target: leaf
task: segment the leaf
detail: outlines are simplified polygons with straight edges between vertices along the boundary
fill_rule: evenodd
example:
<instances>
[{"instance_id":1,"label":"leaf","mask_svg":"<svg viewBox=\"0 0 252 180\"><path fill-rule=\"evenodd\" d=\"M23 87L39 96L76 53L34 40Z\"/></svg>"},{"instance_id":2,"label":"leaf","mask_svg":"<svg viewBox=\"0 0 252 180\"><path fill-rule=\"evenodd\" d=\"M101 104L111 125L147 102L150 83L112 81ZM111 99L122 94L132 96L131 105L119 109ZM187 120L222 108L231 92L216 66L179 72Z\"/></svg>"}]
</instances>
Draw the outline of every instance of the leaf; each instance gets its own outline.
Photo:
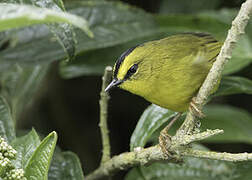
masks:
<instances>
[{"instance_id":1,"label":"leaf","mask_svg":"<svg viewBox=\"0 0 252 180\"><path fill-rule=\"evenodd\" d=\"M63 153L58 150L59 151L55 151L53 158L53 160L51 164L49 172L48 177L49 180L73 180L83 180L84 178L84 177L79 159L74 153L70 152L63 152Z\"/></svg>"},{"instance_id":2,"label":"leaf","mask_svg":"<svg viewBox=\"0 0 252 180\"><path fill-rule=\"evenodd\" d=\"M76 40L74 31L71 25L66 23L63 24L51 24L47 25L50 27L51 33L52 31L57 38L57 39L64 49L64 50L67 54L70 61L74 56L75 54L75 50ZM65 9L64 4L62 0L49 0L45 1L41 0L37 0L35 3L33 0L31 0L31 2L33 5L37 5L39 7L47 8L52 9L59 12L65 11Z\"/></svg>"},{"instance_id":3,"label":"leaf","mask_svg":"<svg viewBox=\"0 0 252 180\"><path fill-rule=\"evenodd\" d=\"M212 179L224 180L228 179L231 180L236 174L235 164L228 162L219 161L215 160L211 160L196 158L188 158L187 156L182 164L164 163L159 162L151 164L151 165L146 167L142 166L132 169L127 175L125 179L128 180L144 180L148 179L155 180L165 180L169 179L176 180L203 180L201 179L208 180L214 180Z\"/></svg>"},{"instance_id":4,"label":"leaf","mask_svg":"<svg viewBox=\"0 0 252 180\"><path fill-rule=\"evenodd\" d=\"M156 105L152 104L146 109L140 118L134 131L131 137L130 143L130 147L131 151L136 147L144 147L144 146L155 131L158 129L165 123L173 117L174 117L176 113L170 110L163 108L160 107Z\"/></svg>"},{"instance_id":5,"label":"leaf","mask_svg":"<svg viewBox=\"0 0 252 180\"><path fill-rule=\"evenodd\" d=\"M169 34L173 33L190 32L207 32L214 35L218 40L224 40L226 32L229 28L229 24L225 23L214 17L209 16L204 14L198 14L192 15L186 14L178 14L174 15L159 15L155 16L156 20L158 23L163 32L165 32ZM217 14L220 12L216 11L214 12Z\"/></svg>"},{"instance_id":6,"label":"leaf","mask_svg":"<svg viewBox=\"0 0 252 180\"><path fill-rule=\"evenodd\" d=\"M55 147L56 146L57 136L56 132L52 132L45 138L43 140L39 146L34 152L27 165L25 169L25 177L30 180L46 180L48 176L48 172L49 168L52 158Z\"/></svg>"},{"instance_id":7,"label":"leaf","mask_svg":"<svg viewBox=\"0 0 252 180\"><path fill-rule=\"evenodd\" d=\"M13 120L9 106L4 97L0 96L0 136L3 137L6 141L10 143L16 137L14 124L14 120Z\"/></svg>"},{"instance_id":8,"label":"leaf","mask_svg":"<svg viewBox=\"0 0 252 180\"><path fill-rule=\"evenodd\" d=\"M21 5L4 3L0 3L0 31L3 31L14 28L19 28L36 24L49 23L65 23L72 24L81 29L85 32L91 37L93 36L91 31L89 30L88 25L85 19L79 17L68 13L59 12L44 8L32 7L34 6L26 5Z\"/></svg>"},{"instance_id":9,"label":"leaf","mask_svg":"<svg viewBox=\"0 0 252 180\"><path fill-rule=\"evenodd\" d=\"M23 136L17 138L11 143L13 147L17 152L16 158L13 162L16 168L22 168L24 169L26 167L29 160L36 149L40 144L40 139L38 135L34 129L32 129L29 133Z\"/></svg>"},{"instance_id":10,"label":"leaf","mask_svg":"<svg viewBox=\"0 0 252 180\"><path fill-rule=\"evenodd\" d=\"M45 75L46 75L48 69L48 65L37 65L33 66L21 65L16 64L8 67L5 67L4 71L0 71L0 72L1 94L5 97L10 105L12 112L13 115L18 117L25 107L25 106L30 104L32 100L32 98Z\"/></svg>"},{"instance_id":11,"label":"leaf","mask_svg":"<svg viewBox=\"0 0 252 180\"><path fill-rule=\"evenodd\" d=\"M203 10L218 9L218 7L220 7L221 2L218 0L210 0L212 1L204 0L196 0L192 1L176 0L177 1L162 0L160 5L159 12L159 13L166 14L185 13L195 13L203 11Z\"/></svg>"},{"instance_id":12,"label":"leaf","mask_svg":"<svg viewBox=\"0 0 252 180\"><path fill-rule=\"evenodd\" d=\"M236 177L235 175L233 179L236 180L250 180L252 176L252 170L251 172L252 166L252 162L250 161L247 161L243 162L237 162L236 165L236 175L237 173Z\"/></svg>"},{"instance_id":13,"label":"leaf","mask_svg":"<svg viewBox=\"0 0 252 180\"><path fill-rule=\"evenodd\" d=\"M215 94L213 95L215 96L219 96L235 94L242 93L248 94L252 94L252 81L249 79L243 77L233 76L224 76L222 80L221 81L219 88Z\"/></svg>"},{"instance_id":14,"label":"leaf","mask_svg":"<svg viewBox=\"0 0 252 180\"><path fill-rule=\"evenodd\" d=\"M230 106L224 105L210 105L205 108L205 112L206 118L205 118L201 121L202 127L201 125L202 131L206 129L216 129L216 128L224 130L224 134L218 136L214 136L210 138L205 139L204 142L229 142L252 143L252 115L246 111L242 109Z\"/></svg>"},{"instance_id":15,"label":"leaf","mask_svg":"<svg viewBox=\"0 0 252 180\"><path fill-rule=\"evenodd\" d=\"M75 29L77 44L77 54L81 54L90 50L109 47L128 42L140 38L151 36L160 32L153 17L140 9L134 8L120 2L111 2L100 0L88 0L86 1L75 1L65 5L69 12L78 15L88 20L91 29L94 34L94 38L90 38L79 29ZM65 53L59 45L46 26L42 25L37 26L33 26L29 28L20 29L17 31L8 32L4 37L8 37L10 46L2 51L0 51L0 58L2 62L8 64L18 62L35 63L39 64L45 62L51 62L65 58Z\"/></svg>"}]
</instances>

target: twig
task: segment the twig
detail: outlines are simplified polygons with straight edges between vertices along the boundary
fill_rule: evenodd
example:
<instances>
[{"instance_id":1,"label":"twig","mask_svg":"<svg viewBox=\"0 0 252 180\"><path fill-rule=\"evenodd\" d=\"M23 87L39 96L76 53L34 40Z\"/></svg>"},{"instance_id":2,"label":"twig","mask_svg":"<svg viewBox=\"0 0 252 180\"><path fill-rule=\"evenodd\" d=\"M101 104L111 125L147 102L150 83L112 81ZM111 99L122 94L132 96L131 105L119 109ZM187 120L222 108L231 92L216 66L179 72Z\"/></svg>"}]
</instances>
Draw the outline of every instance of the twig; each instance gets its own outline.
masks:
<instances>
[{"instance_id":1,"label":"twig","mask_svg":"<svg viewBox=\"0 0 252 180\"><path fill-rule=\"evenodd\" d=\"M182 146L187 145L193 142L199 141L213 136L224 133L224 131L219 129L211 130L207 129L209 130L207 130L203 132L190 135L185 135L181 137L183 138L176 137L178 136L173 136L172 139L172 144L173 148L175 148L179 146Z\"/></svg>"},{"instance_id":2,"label":"twig","mask_svg":"<svg viewBox=\"0 0 252 180\"><path fill-rule=\"evenodd\" d=\"M102 78L102 88L100 94L101 97L99 102L100 106L100 121L99 125L101 133L102 138L103 152L101 163L104 163L110 159L110 146L109 131L107 125L107 115L108 105L109 95L108 93L104 91L111 79L112 73L112 67L108 66L105 69L104 75Z\"/></svg>"},{"instance_id":3,"label":"twig","mask_svg":"<svg viewBox=\"0 0 252 180\"><path fill-rule=\"evenodd\" d=\"M252 13L252 0L248 0L244 3L243 3L239 12L235 19L233 20L231 29L228 32L227 38L226 39L217 58L210 71L206 78L197 95L195 99L195 101L200 111L206 102L208 97L220 78L225 64L229 61L227 60L231 59L232 51L234 48L236 43L241 35L245 33L245 28L247 24ZM189 111L187 116L184 122L177 132L175 136L180 136L183 134L191 134L195 127L195 117L193 116L191 111Z\"/></svg>"},{"instance_id":4,"label":"twig","mask_svg":"<svg viewBox=\"0 0 252 180\"><path fill-rule=\"evenodd\" d=\"M206 151L196 150L188 148L185 152L181 152L182 155L189 157L207 158L208 159L219 160L235 162L242 161L251 161L252 159L252 153L237 153L235 154L223 152L218 152Z\"/></svg>"},{"instance_id":5,"label":"twig","mask_svg":"<svg viewBox=\"0 0 252 180\"><path fill-rule=\"evenodd\" d=\"M123 153L119 155L115 156L108 161L106 162L93 172L84 179L87 180L93 180L100 179L105 177L110 176L117 172L121 170L125 170L131 167L139 165L144 165L153 161L159 161L165 159L161 150L159 146L151 146L153 147L148 147L150 148L136 150L132 152Z\"/></svg>"}]
</instances>

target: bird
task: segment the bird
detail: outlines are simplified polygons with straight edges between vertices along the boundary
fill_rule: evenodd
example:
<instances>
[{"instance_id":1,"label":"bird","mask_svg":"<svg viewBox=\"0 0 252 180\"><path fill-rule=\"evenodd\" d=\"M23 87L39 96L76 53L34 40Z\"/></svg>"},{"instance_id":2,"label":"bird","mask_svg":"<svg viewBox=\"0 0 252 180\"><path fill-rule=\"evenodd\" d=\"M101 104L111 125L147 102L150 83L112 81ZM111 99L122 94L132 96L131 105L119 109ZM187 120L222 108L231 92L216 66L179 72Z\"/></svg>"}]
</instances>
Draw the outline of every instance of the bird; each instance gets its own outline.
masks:
<instances>
[{"instance_id":1,"label":"bird","mask_svg":"<svg viewBox=\"0 0 252 180\"><path fill-rule=\"evenodd\" d=\"M207 33L200 33L191 32L172 35L159 40L150 41L134 46L123 52L116 62L113 69L113 79L105 90L107 92L114 87L118 87L144 98L148 101L152 103L173 111L181 113L187 111L190 107L201 116L202 114L194 103L193 98L197 93L204 81L209 71L217 57L220 51L222 44L211 35ZM217 89L218 85L214 88Z\"/></svg>"}]
</instances>

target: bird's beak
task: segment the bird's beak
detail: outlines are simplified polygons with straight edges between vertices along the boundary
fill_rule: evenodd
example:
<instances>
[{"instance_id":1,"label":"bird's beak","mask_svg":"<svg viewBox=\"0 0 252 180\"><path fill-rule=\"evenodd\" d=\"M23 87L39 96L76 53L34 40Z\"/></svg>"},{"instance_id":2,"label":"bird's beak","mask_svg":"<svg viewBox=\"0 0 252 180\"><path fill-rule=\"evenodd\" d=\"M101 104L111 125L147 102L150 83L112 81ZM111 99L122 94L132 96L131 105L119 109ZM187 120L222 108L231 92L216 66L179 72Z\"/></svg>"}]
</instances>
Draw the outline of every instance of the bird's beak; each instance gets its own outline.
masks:
<instances>
[{"instance_id":1,"label":"bird's beak","mask_svg":"<svg viewBox=\"0 0 252 180\"><path fill-rule=\"evenodd\" d=\"M115 87L122 83L123 81L122 80L114 79L113 79L111 83L106 87L105 92L107 92L114 87Z\"/></svg>"}]
</instances>

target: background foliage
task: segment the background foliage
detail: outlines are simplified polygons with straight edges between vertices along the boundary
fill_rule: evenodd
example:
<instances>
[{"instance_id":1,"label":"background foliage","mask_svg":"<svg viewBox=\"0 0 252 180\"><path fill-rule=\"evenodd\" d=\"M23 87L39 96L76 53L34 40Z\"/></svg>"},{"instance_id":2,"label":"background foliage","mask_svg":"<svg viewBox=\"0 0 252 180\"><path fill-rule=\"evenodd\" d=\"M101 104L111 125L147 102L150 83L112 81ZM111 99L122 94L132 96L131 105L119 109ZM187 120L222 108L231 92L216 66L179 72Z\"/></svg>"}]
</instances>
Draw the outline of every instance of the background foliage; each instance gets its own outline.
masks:
<instances>
[{"instance_id":1,"label":"background foliage","mask_svg":"<svg viewBox=\"0 0 252 180\"><path fill-rule=\"evenodd\" d=\"M98 102L101 83L100 77L106 65L113 65L118 56L127 49L137 44L169 35L182 32L207 32L212 34L220 41L224 40L232 20L235 16L242 1L199 0L189 1L182 0L134 1L85 0L71 1L51 0L47 1L39 0L0 0L1 3L12 3L16 5L0 4L0 28L0 47L0 133L18 152L17 157L14 162L16 166L25 170L25 175L29 177L35 174L41 174L40 180L46 177L48 172L48 179L83 179L80 161L85 175L97 167L101 156L101 145L98 126L99 111ZM252 120L251 110L252 76L251 68L252 56L252 22L247 27L247 32L238 43L231 60L226 66L220 88L212 98L211 105L205 108L206 117L202 122L202 129L213 128L220 128L226 130L224 135L211 138L203 142L204 147L197 144L196 148L208 148L212 150L232 152L252 152L252 136L251 132ZM112 98L109 113L109 120L110 134L113 154L131 150L135 147L155 144L160 130L175 113L150 104L141 98L117 89L111 93ZM169 176L175 179L200 179L208 177L210 179L251 179L250 171L251 163L241 163L237 164L188 158L183 166L156 163L148 167L140 167L134 168L125 176L124 172L114 177L116 179L165 179ZM60 148L55 146L58 137L58 146L63 149L75 152L62 152ZM174 133L182 120L173 127ZM72 14L64 15L65 10ZM55 22L65 22L62 24L55 24ZM27 15L28 9L32 14ZM43 139L45 134L50 134Z\"/></svg>"}]
</instances>

